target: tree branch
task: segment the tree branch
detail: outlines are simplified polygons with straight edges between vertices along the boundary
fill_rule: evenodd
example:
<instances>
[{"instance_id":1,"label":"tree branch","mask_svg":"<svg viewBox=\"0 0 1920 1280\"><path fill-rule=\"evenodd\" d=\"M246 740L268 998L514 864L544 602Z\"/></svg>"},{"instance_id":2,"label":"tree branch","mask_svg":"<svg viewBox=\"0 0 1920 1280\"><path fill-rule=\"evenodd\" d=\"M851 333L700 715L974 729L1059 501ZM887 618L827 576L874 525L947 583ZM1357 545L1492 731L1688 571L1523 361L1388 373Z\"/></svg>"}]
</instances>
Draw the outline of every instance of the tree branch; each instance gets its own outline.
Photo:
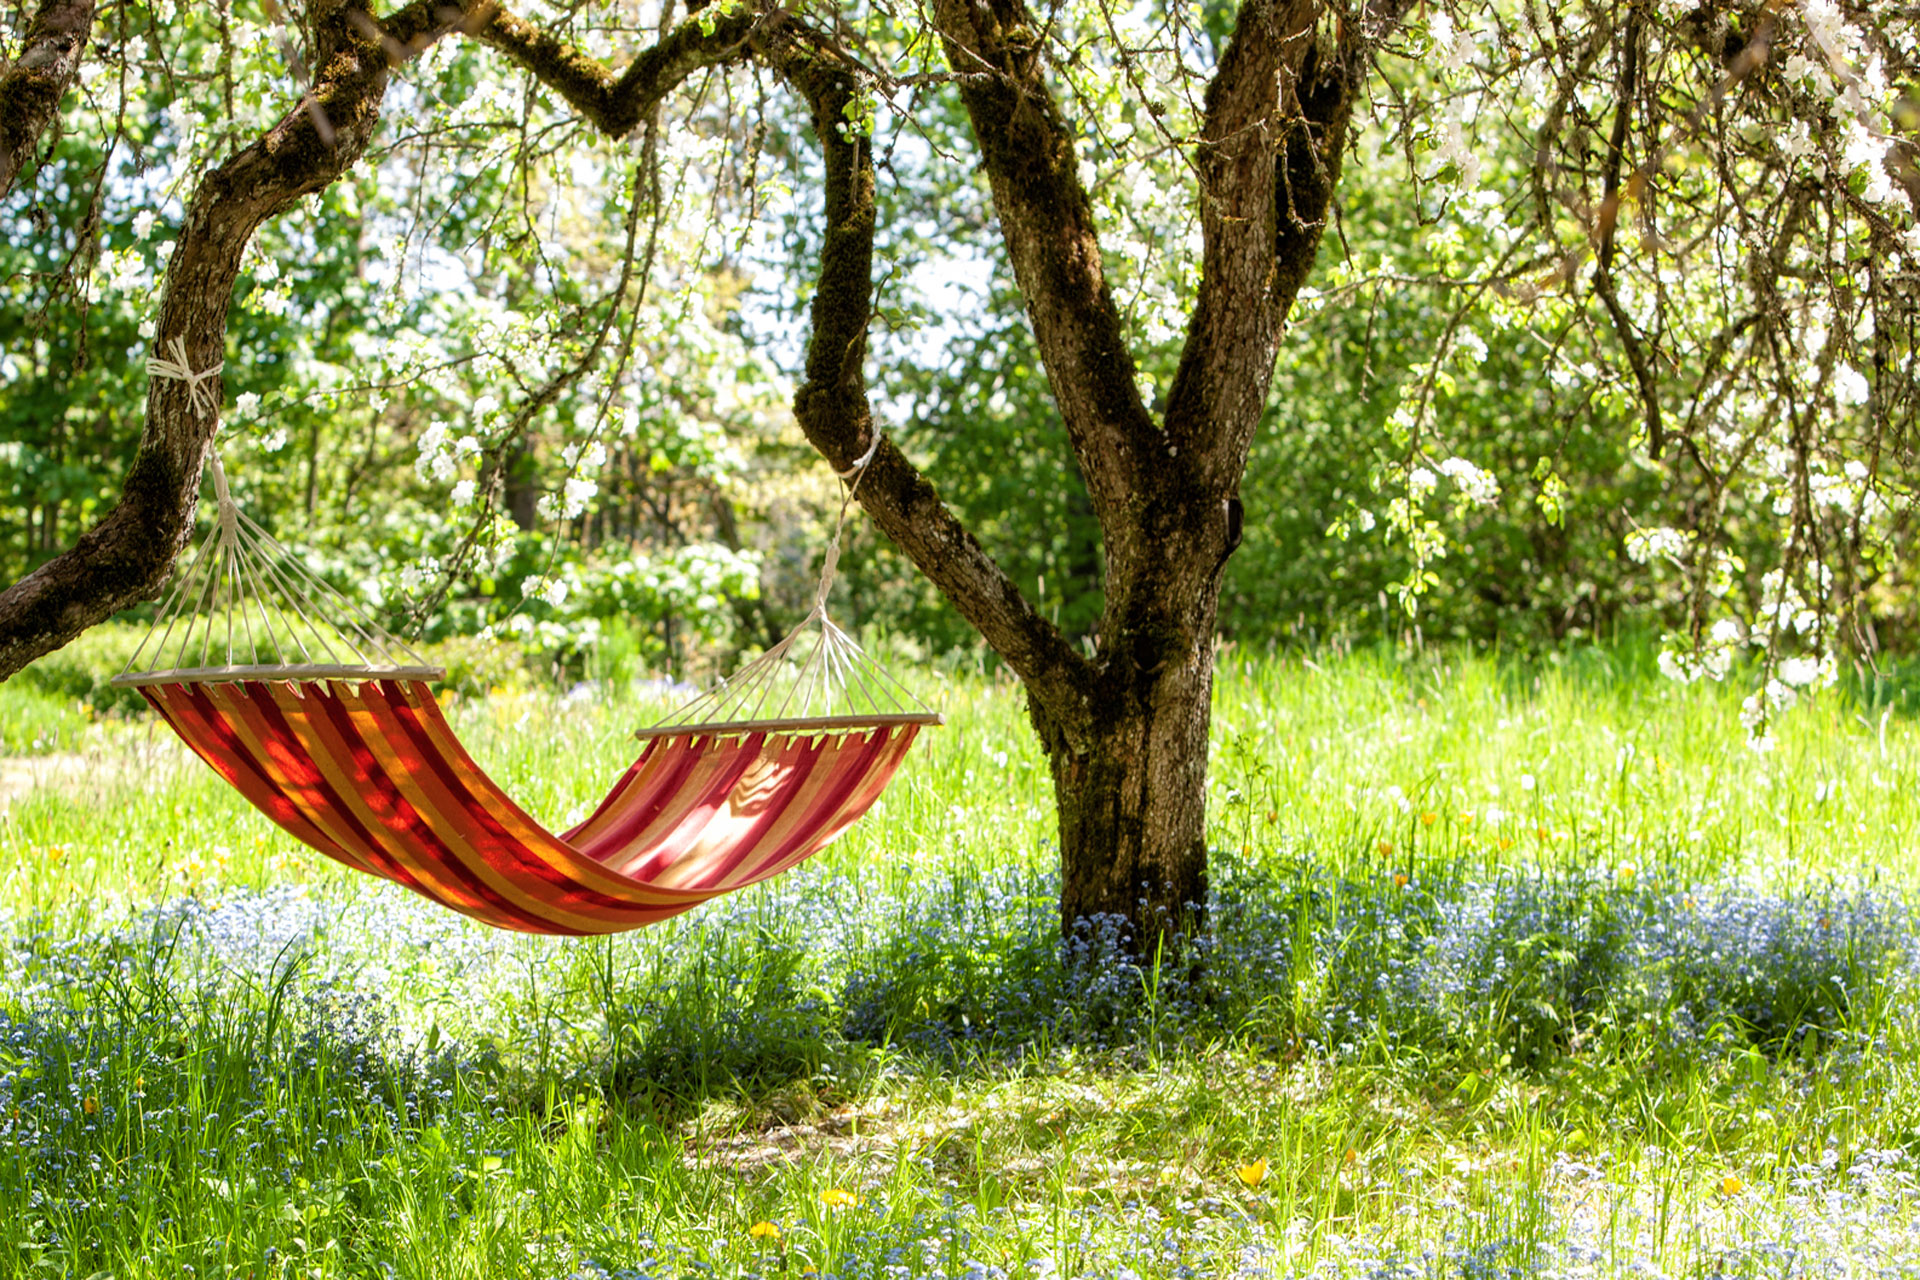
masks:
<instances>
[{"instance_id":1,"label":"tree branch","mask_svg":"<svg viewBox=\"0 0 1920 1280\"><path fill-rule=\"evenodd\" d=\"M1041 24L1022 0L937 0L934 16L979 146L1006 245L1052 390L1111 552L1126 554L1125 521L1143 469L1159 467L1166 457L1165 443L1141 400L1124 326L1104 275L1093 213L1080 179L1073 136L1042 75Z\"/></svg>"},{"instance_id":2,"label":"tree branch","mask_svg":"<svg viewBox=\"0 0 1920 1280\"><path fill-rule=\"evenodd\" d=\"M1330 190L1294 193L1278 162L1283 145L1292 161L1294 134L1307 130L1306 122L1281 118L1299 103L1282 101L1282 88L1300 88L1300 70L1313 52L1313 29L1320 6L1311 0L1246 0L1206 96L1197 157L1203 247L1202 278L1180 363L1168 395L1166 425L1179 467L1195 477L1200 496L1218 501L1236 489L1251 439L1266 404L1283 316L1305 274L1283 293L1276 274L1283 216L1320 226Z\"/></svg>"},{"instance_id":3,"label":"tree branch","mask_svg":"<svg viewBox=\"0 0 1920 1280\"><path fill-rule=\"evenodd\" d=\"M873 159L868 139L845 128L855 86L846 71L796 42L772 49L770 61L808 104L826 161L826 234L813 301L805 381L795 395L795 413L808 439L838 469L848 469L872 441L873 424L863 368L871 309L875 216ZM1074 733L1086 725L1093 670L1057 629L1034 610L1015 585L943 503L931 482L885 439L858 480L857 496L862 506L1021 677L1032 696Z\"/></svg>"},{"instance_id":4,"label":"tree branch","mask_svg":"<svg viewBox=\"0 0 1920 1280\"><path fill-rule=\"evenodd\" d=\"M192 370L208 369L223 359L227 319L243 253L257 227L333 181L361 155L373 130L387 82L388 58L355 20L365 13L337 0L316 19L318 54L312 104L303 100L257 141L205 176L194 196L167 272L153 350L168 350L180 339ZM194 413L185 383L156 378L149 383L146 427L117 505L70 548L0 594L0 680L125 606L156 595L191 530L202 470L219 419ZM324 138L315 125L315 105L331 124L332 138Z\"/></svg>"},{"instance_id":5,"label":"tree branch","mask_svg":"<svg viewBox=\"0 0 1920 1280\"><path fill-rule=\"evenodd\" d=\"M93 23L95 6L92 0L43 0L28 28L20 57L0 71L0 198L9 193L44 131L55 118L60 101L75 78Z\"/></svg>"},{"instance_id":6,"label":"tree branch","mask_svg":"<svg viewBox=\"0 0 1920 1280\"><path fill-rule=\"evenodd\" d=\"M1616 245L1615 232L1623 197L1620 186L1622 164L1637 83L1639 48L1640 9L1636 6L1630 10L1624 34L1624 48L1615 112L1603 169L1603 196L1596 220L1597 249L1594 288L1601 299L1615 333L1622 344L1641 399L1650 458L1659 459L1664 447L1664 425L1659 397L1658 380L1646 342L1620 302L1613 272Z\"/></svg>"},{"instance_id":7,"label":"tree branch","mask_svg":"<svg viewBox=\"0 0 1920 1280\"><path fill-rule=\"evenodd\" d=\"M632 132L666 95L696 71L743 58L756 34L785 20L782 10L746 3L706 24L697 18L680 25L638 56L619 76L565 41L494 4L470 5L477 24L469 32L536 76L603 132L616 137Z\"/></svg>"}]
</instances>

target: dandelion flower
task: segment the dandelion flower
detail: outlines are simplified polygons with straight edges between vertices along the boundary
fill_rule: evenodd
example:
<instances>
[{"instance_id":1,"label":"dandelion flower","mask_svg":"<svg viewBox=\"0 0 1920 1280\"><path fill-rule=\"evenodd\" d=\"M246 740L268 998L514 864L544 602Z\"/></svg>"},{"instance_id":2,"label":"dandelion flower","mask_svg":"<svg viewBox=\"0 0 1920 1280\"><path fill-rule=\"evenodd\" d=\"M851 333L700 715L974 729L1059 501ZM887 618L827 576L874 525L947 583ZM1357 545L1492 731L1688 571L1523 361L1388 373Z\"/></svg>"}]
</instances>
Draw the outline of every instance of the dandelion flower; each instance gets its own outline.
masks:
<instances>
[{"instance_id":1,"label":"dandelion flower","mask_svg":"<svg viewBox=\"0 0 1920 1280\"><path fill-rule=\"evenodd\" d=\"M863 1200L859 1195L841 1188L832 1188L820 1194L821 1203L829 1208L850 1207L856 1207L862 1204Z\"/></svg>"},{"instance_id":2,"label":"dandelion flower","mask_svg":"<svg viewBox=\"0 0 1920 1280\"><path fill-rule=\"evenodd\" d=\"M1634 879L1637 873L1637 866L1630 862L1619 864L1616 870L1616 875L1619 881L1624 884L1630 884Z\"/></svg>"},{"instance_id":3,"label":"dandelion flower","mask_svg":"<svg viewBox=\"0 0 1920 1280\"><path fill-rule=\"evenodd\" d=\"M1421 813L1420 820L1423 826L1432 826L1438 819L1438 813L1431 811L1426 811Z\"/></svg>"},{"instance_id":4,"label":"dandelion flower","mask_svg":"<svg viewBox=\"0 0 1920 1280\"><path fill-rule=\"evenodd\" d=\"M1745 1184L1737 1175L1727 1174L1721 1179L1720 1190L1724 1196L1733 1197L1742 1193L1745 1188Z\"/></svg>"},{"instance_id":5,"label":"dandelion flower","mask_svg":"<svg viewBox=\"0 0 1920 1280\"><path fill-rule=\"evenodd\" d=\"M775 1222L763 1220L753 1224L748 1228L748 1233L751 1238L761 1241L777 1241L782 1235L781 1229Z\"/></svg>"},{"instance_id":6,"label":"dandelion flower","mask_svg":"<svg viewBox=\"0 0 1920 1280\"><path fill-rule=\"evenodd\" d=\"M1264 1181L1268 1171L1268 1161L1263 1156L1252 1163L1239 1166L1237 1172L1239 1180L1248 1187L1257 1187Z\"/></svg>"}]
</instances>

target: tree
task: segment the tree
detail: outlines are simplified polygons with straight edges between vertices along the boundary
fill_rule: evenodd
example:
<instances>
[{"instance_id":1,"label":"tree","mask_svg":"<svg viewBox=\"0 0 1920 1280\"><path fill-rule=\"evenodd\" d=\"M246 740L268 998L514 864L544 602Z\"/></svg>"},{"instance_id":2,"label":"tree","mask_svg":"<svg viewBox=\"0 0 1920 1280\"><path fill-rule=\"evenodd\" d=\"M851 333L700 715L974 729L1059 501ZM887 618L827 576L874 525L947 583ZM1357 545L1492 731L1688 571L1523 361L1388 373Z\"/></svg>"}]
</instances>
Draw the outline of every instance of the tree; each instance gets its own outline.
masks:
<instances>
[{"instance_id":1,"label":"tree","mask_svg":"<svg viewBox=\"0 0 1920 1280\"><path fill-rule=\"evenodd\" d=\"M964 140L983 175L999 240L1098 534L1099 619L1078 644L1028 599L895 442L883 438L857 489L865 511L1021 679L1057 788L1064 922L1100 912L1126 916L1139 940L1186 927L1206 898L1205 775L1221 576L1244 531L1239 488L1261 424L1302 429L1270 395L1283 334L1317 265L1359 129L1402 149L1409 221L1463 227L1446 275L1458 304L1433 356L1410 371L1368 484L1410 557L1401 600L1416 609L1449 533L1425 508L1445 474L1464 512L1499 487L1489 471L1446 451L1432 412L1454 383L1446 364L1477 315L1592 366L1590 398L1636 407L1621 433L1637 457L1699 491L1699 529L1649 541L1696 575L1692 661L1703 662L1711 581L1726 574L1714 521L1762 458L1790 526L1777 579L1758 598L1769 691L1796 635L1832 636L1798 617L1829 598L1836 521L1864 564L1912 474L1913 292L1895 265L1918 253L1898 87L1920 59L1914 20L1810 0L1802 16L1768 6L1454 4L1409 25L1407 0L1279 0L1130 10L1089 0L1036 10L1022 0L939 0L922 11L736 3L652 11L639 29L614 5L525 19L494 3L412 3L379 14L358 0L311 4L302 33L311 91L200 181L170 259L153 342L198 372L220 364L241 260L256 229L347 174L374 137L394 74L450 40L486 47L601 133L653 155L683 89L714 68L766 69L800 102L822 161L823 220L809 239L808 342L793 411L808 440L840 470L865 454L880 428L868 393L882 174L899 172L877 116L940 147ZM0 675L159 588L188 532L213 425L179 379L153 381L140 445L117 504L71 548L0 594ZM611 318L633 300L640 209L663 207L656 174L643 163L633 179L623 259L605 321L577 331L565 369L523 389L526 414L552 404L624 339ZM965 125L937 135L913 110L932 94ZM45 121L15 110L0 136L32 140ZM588 47L630 45L653 29L618 72ZM1813 308L1826 317L1816 351L1794 329ZM1356 274L1351 247L1326 269L1339 289ZM1758 387L1760 406L1729 418L1728 403Z\"/></svg>"}]
</instances>

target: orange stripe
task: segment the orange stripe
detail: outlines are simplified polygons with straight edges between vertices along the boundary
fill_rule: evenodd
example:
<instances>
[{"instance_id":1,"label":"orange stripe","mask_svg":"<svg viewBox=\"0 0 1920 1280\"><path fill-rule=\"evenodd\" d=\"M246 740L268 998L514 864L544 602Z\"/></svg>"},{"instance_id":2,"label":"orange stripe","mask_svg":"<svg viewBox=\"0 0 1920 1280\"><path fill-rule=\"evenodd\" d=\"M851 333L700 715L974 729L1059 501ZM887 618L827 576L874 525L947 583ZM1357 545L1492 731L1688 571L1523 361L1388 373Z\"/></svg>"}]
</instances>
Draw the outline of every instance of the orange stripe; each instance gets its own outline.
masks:
<instances>
[{"instance_id":1,"label":"orange stripe","mask_svg":"<svg viewBox=\"0 0 1920 1280\"><path fill-rule=\"evenodd\" d=\"M248 750L236 727L210 701L203 706L195 697L192 686L164 685L142 687L141 691L181 739L255 807L291 835L324 854L356 870L377 875L370 865L308 820Z\"/></svg>"}]
</instances>

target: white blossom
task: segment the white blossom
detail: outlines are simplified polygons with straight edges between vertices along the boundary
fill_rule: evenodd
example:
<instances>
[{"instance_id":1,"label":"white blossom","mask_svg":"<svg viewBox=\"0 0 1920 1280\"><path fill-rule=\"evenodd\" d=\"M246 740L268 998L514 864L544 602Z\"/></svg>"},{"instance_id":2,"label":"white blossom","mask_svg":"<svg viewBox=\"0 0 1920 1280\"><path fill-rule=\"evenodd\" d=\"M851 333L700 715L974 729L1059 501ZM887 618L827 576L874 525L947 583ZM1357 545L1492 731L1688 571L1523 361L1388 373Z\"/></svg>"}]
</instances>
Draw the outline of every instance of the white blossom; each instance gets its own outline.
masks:
<instances>
[{"instance_id":1,"label":"white blossom","mask_svg":"<svg viewBox=\"0 0 1920 1280\"><path fill-rule=\"evenodd\" d=\"M1491 472L1485 471L1466 459L1453 456L1440 464L1439 471L1452 480L1467 501L1478 507L1491 507L1498 499L1500 490L1498 482Z\"/></svg>"},{"instance_id":2,"label":"white blossom","mask_svg":"<svg viewBox=\"0 0 1920 1280\"><path fill-rule=\"evenodd\" d=\"M1842 363L1835 366L1833 373L1833 392L1836 403L1843 406L1851 407L1864 404L1870 397L1870 385L1864 375L1850 365Z\"/></svg>"}]
</instances>

